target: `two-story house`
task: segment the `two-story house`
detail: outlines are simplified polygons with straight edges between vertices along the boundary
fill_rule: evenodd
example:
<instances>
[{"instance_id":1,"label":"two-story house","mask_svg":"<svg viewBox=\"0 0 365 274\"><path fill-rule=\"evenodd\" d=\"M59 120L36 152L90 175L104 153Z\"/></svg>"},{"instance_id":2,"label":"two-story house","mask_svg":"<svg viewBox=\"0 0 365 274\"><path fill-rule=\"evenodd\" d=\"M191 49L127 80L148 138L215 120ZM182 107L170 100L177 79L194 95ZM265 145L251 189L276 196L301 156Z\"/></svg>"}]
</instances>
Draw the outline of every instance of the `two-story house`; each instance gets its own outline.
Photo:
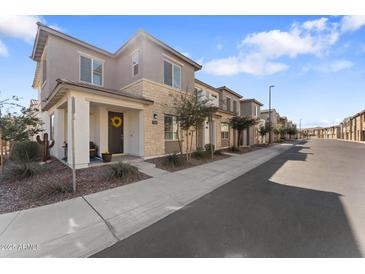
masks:
<instances>
[{"instance_id":1,"label":"two-story house","mask_svg":"<svg viewBox=\"0 0 365 274\"><path fill-rule=\"evenodd\" d=\"M230 126L229 122L232 117L239 114L239 98L242 96L227 88L226 87L216 88L202 81L195 79L195 89L199 97L206 101L214 106L218 107L217 112L213 116L211 121L209 124L208 118L204 123L198 133L198 146L203 148L205 144L213 143L217 149L227 148L234 145L234 139L236 135L234 131ZM223 99L227 101L228 97L229 107L223 103Z\"/></svg>"},{"instance_id":2,"label":"two-story house","mask_svg":"<svg viewBox=\"0 0 365 274\"><path fill-rule=\"evenodd\" d=\"M95 143L99 149L98 154L107 151L114 154L129 154L145 158L154 157L176 151L178 147L177 124L173 106L173 97L181 91L194 92L195 71L202 69L200 65L144 31L139 31L118 50L112 53L39 23L31 58L37 63L33 85L38 90L40 106L40 115L45 123L44 128L55 142L51 153L60 160L65 156L64 149L66 145L68 164L80 169L90 165L89 142ZM194 140L193 147L197 147Z\"/></svg>"},{"instance_id":3,"label":"two-story house","mask_svg":"<svg viewBox=\"0 0 365 274\"><path fill-rule=\"evenodd\" d=\"M271 109L271 126L273 130L272 133L272 140L270 141L278 141L278 134L275 133L275 129L278 129L278 124L280 115L279 114L276 110L277 109ZM268 109L261 111L261 118L266 121L266 125L270 125L270 118L269 120L270 114ZM267 136L267 141L269 137ZM268 133L267 135L269 135Z\"/></svg>"},{"instance_id":4,"label":"two-story house","mask_svg":"<svg viewBox=\"0 0 365 274\"><path fill-rule=\"evenodd\" d=\"M241 133L242 139L241 144L249 146L260 143L261 138L258 132L260 128L260 127L265 126L265 120L261 118L261 108L263 104L255 99L241 99L240 102L240 112L241 116L247 116L257 120L257 124L244 131L242 135Z\"/></svg>"},{"instance_id":5,"label":"two-story house","mask_svg":"<svg viewBox=\"0 0 365 274\"><path fill-rule=\"evenodd\" d=\"M242 114L240 114L240 99L242 99L241 95L229 88L225 86L217 88L219 90L220 94L219 102L220 110L221 121L220 125L221 137L221 142L220 147L224 148L225 147L230 147L237 143L236 139L238 134L235 130L232 130L229 124L229 120L234 116L238 116Z\"/></svg>"}]
</instances>

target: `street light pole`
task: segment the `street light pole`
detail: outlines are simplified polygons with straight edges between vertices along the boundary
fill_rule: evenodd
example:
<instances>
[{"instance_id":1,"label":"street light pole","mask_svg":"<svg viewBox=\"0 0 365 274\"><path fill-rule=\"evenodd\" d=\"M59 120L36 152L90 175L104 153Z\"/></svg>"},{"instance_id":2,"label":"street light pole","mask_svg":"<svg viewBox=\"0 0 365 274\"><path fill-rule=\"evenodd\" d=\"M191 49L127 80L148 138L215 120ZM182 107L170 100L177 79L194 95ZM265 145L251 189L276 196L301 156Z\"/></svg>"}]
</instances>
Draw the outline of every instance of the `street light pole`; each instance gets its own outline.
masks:
<instances>
[{"instance_id":1,"label":"street light pole","mask_svg":"<svg viewBox=\"0 0 365 274\"><path fill-rule=\"evenodd\" d=\"M269 88L269 144L273 143L272 142L272 127L271 110L271 89L276 86L272 85L270 85Z\"/></svg>"}]
</instances>

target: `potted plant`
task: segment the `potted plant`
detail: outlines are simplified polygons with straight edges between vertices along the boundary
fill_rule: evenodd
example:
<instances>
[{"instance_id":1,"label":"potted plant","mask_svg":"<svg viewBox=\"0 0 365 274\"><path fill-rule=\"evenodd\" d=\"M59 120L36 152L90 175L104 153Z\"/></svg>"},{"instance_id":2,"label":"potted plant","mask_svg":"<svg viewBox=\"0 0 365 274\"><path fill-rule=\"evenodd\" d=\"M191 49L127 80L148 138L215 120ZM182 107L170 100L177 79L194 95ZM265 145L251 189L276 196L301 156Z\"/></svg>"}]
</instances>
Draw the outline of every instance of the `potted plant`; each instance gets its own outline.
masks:
<instances>
[{"instance_id":1,"label":"potted plant","mask_svg":"<svg viewBox=\"0 0 365 274\"><path fill-rule=\"evenodd\" d=\"M112 158L112 154L107 151L108 152L104 152L100 155L102 155L102 158L103 162L111 162Z\"/></svg>"}]
</instances>

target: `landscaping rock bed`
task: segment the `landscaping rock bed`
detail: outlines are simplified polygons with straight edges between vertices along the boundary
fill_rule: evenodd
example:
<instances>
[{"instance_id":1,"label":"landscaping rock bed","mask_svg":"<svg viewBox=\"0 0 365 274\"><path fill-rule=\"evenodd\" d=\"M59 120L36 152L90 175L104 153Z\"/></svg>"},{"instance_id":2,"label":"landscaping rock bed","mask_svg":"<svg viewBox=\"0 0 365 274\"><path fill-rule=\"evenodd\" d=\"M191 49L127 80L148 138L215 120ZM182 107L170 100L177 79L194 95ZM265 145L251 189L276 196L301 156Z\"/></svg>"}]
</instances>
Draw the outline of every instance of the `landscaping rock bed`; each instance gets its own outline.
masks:
<instances>
[{"instance_id":1,"label":"landscaping rock bed","mask_svg":"<svg viewBox=\"0 0 365 274\"><path fill-rule=\"evenodd\" d=\"M111 176L112 173L111 166L90 167L85 169L77 170L77 192L72 193L72 170L58 160L54 160L49 163L42 165L38 173L32 177L27 179L10 179L0 178L0 192L1 196L0 203L0 213L6 213L15 211L49 204L89 194L116 187L142 180L150 178L149 176L143 173L139 172L135 175L131 176L127 179L112 179Z\"/></svg>"},{"instance_id":2,"label":"landscaping rock bed","mask_svg":"<svg viewBox=\"0 0 365 274\"><path fill-rule=\"evenodd\" d=\"M171 164L168 159L168 156L167 156L145 160L148 162L155 164L157 168L158 168L169 171L169 172L173 172L204 164L215 161L224 159L230 157L229 155L219 153L214 155L213 159L212 160L209 153L209 156L206 152L202 152L201 157L198 157L194 156L188 161L186 160L186 156L184 155L176 155L178 158L178 164L176 165Z\"/></svg>"}]
</instances>

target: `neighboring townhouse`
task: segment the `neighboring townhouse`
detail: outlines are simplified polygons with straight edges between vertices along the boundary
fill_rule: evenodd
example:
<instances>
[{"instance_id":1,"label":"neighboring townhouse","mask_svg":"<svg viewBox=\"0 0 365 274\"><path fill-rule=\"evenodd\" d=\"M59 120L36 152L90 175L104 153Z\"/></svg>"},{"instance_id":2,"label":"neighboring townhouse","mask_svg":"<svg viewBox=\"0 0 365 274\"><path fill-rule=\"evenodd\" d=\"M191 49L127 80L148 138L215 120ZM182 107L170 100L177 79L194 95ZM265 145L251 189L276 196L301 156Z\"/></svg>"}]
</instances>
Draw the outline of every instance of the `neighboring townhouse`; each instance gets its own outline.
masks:
<instances>
[{"instance_id":1,"label":"neighboring townhouse","mask_svg":"<svg viewBox=\"0 0 365 274\"><path fill-rule=\"evenodd\" d=\"M318 127L314 127L316 128L304 128L303 131L304 135L310 137L319 138L322 128Z\"/></svg>"},{"instance_id":2,"label":"neighboring townhouse","mask_svg":"<svg viewBox=\"0 0 365 274\"><path fill-rule=\"evenodd\" d=\"M237 143L237 132L231 129L229 122L232 117L236 115L240 115L240 100L242 97L241 95L225 86L217 88L220 93L219 101L219 105L220 109L219 114L221 116L220 127L221 136L220 141L217 139L217 147L223 148L227 148L232 146Z\"/></svg>"},{"instance_id":3,"label":"neighboring townhouse","mask_svg":"<svg viewBox=\"0 0 365 274\"><path fill-rule=\"evenodd\" d=\"M241 99L240 102L240 112L241 116L247 116L258 120L258 123L254 126L250 127L249 129L244 131L242 135L242 144L245 145L249 146L265 142L266 141L262 140L260 135L258 131L259 131L260 127L265 126L265 120L261 118L261 108L263 104L255 99Z\"/></svg>"},{"instance_id":4,"label":"neighboring townhouse","mask_svg":"<svg viewBox=\"0 0 365 274\"><path fill-rule=\"evenodd\" d=\"M356 114L352 117L353 133L353 141L365 141L365 110L363 110L363 111Z\"/></svg>"},{"instance_id":5,"label":"neighboring townhouse","mask_svg":"<svg viewBox=\"0 0 365 274\"><path fill-rule=\"evenodd\" d=\"M271 125L272 129L276 129L278 128L278 123L280 115L279 114L276 110L277 109L271 109ZM266 124L269 125L270 123L269 117L270 117L268 109L261 111L261 118L266 121ZM278 134L275 134L273 130L272 135L272 142L274 142L278 141ZM269 134L268 133L266 137L268 141L269 135Z\"/></svg>"},{"instance_id":6,"label":"neighboring townhouse","mask_svg":"<svg viewBox=\"0 0 365 274\"><path fill-rule=\"evenodd\" d=\"M288 128L288 122L289 122L287 118L288 117L283 116L281 117L279 117L278 122L278 127L279 129ZM282 135L279 137L285 139L283 140L287 140L289 139L289 135L287 134L283 135Z\"/></svg>"},{"instance_id":7,"label":"neighboring townhouse","mask_svg":"<svg viewBox=\"0 0 365 274\"><path fill-rule=\"evenodd\" d=\"M206 120L199 130L198 133L197 147L202 148L207 144L213 143L217 149L221 148L221 120L222 116L220 115L220 111L219 111L213 115L211 123L208 118ZM208 104L215 106L219 108L219 104L220 92L219 90L202 81L195 79L195 91L198 97L202 100L207 101Z\"/></svg>"},{"instance_id":8,"label":"neighboring townhouse","mask_svg":"<svg viewBox=\"0 0 365 274\"><path fill-rule=\"evenodd\" d=\"M178 128L172 99L182 91L194 93L195 73L201 66L189 58L142 30L138 32L114 53L94 46L39 23L31 58L37 63L33 85L38 90L40 105L40 115L45 123L44 128L55 142L51 153L60 160L66 156L68 165L75 164L76 169L89 166L90 141L98 146L98 154L108 151L114 154L127 154L148 158L178 151ZM196 148L196 138L193 138L193 148ZM237 102L240 97L235 96Z\"/></svg>"},{"instance_id":9,"label":"neighboring townhouse","mask_svg":"<svg viewBox=\"0 0 365 274\"><path fill-rule=\"evenodd\" d=\"M341 132L344 140L351 140L352 130L352 123L351 118L347 117L349 118L345 118L341 124Z\"/></svg>"},{"instance_id":10,"label":"neighboring townhouse","mask_svg":"<svg viewBox=\"0 0 365 274\"><path fill-rule=\"evenodd\" d=\"M336 126L326 127L328 128L323 128L323 132L322 136L324 136L321 138L328 139L339 139L341 135L341 127L337 125Z\"/></svg>"}]
</instances>

